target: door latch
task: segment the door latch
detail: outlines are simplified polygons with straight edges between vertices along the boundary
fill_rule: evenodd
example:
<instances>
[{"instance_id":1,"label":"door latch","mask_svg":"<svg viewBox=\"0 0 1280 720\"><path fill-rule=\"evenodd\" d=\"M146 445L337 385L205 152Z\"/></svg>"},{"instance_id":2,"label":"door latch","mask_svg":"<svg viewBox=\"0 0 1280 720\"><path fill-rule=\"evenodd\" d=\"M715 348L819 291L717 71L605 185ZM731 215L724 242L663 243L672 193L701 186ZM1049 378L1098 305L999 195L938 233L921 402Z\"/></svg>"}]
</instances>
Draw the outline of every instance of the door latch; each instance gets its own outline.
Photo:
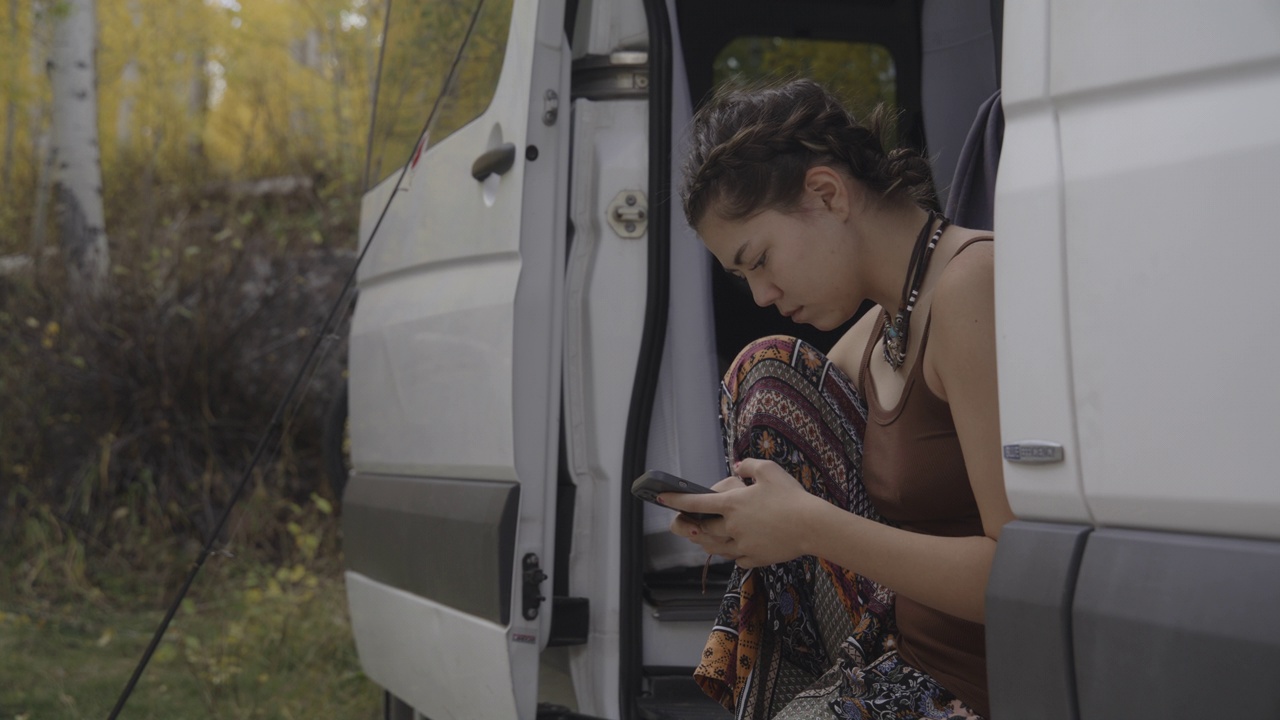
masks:
<instances>
[{"instance_id":1,"label":"door latch","mask_svg":"<svg viewBox=\"0 0 1280 720\"><path fill-rule=\"evenodd\" d=\"M558 94L553 90L549 89L544 93L543 112L542 119L544 124L548 126L554 125L558 118L559 103Z\"/></svg>"},{"instance_id":2,"label":"door latch","mask_svg":"<svg viewBox=\"0 0 1280 720\"><path fill-rule=\"evenodd\" d=\"M525 620L533 620L537 618L540 605L547 598L540 593L540 584L549 577L540 567L538 556L533 553L528 553L523 557L522 564L523 577L522 596L522 615Z\"/></svg>"},{"instance_id":3,"label":"door latch","mask_svg":"<svg viewBox=\"0 0 1280 720\"><path fill-rule=\"evenodd\" d=\"M646 232L648 215L647 210L647 201L643 192L636 190L624 190L617 195L610 204L607 210L607 220L616 233L622 238L639 238Z\"/></svg>"}]
</instances>

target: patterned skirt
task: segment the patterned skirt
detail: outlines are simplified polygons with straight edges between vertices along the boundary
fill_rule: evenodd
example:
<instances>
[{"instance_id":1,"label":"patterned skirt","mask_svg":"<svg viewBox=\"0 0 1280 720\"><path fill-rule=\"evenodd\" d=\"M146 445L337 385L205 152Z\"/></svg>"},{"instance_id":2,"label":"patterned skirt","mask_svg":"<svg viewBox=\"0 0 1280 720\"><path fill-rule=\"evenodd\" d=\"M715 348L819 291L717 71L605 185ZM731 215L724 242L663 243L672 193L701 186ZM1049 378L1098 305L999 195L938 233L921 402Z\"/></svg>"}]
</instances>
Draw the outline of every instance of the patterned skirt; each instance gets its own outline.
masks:
<instances>
[{"instance_id":1,"label":"patterned skirt","mask_svg":"<svg viewBox=\"0 0 1280 720\"><path fill-rule=\"evenodd\" d=\"M705 692L741 718L795 720L824 717L848 719L903 720L908 718L981 719L927 674L906 664L897 654L892 591L826 560L806 556L777 565L747 570L734 568L718 615L694 677ZM813 494L861 516L880 521L868 498L861 479L862 440L866 425L866 407L848 377L818 350L798 339L773 335L750 344L733 362L721 387L721 419L729 464L750 457L776 461Z\"/></svg>"}]
</instances>

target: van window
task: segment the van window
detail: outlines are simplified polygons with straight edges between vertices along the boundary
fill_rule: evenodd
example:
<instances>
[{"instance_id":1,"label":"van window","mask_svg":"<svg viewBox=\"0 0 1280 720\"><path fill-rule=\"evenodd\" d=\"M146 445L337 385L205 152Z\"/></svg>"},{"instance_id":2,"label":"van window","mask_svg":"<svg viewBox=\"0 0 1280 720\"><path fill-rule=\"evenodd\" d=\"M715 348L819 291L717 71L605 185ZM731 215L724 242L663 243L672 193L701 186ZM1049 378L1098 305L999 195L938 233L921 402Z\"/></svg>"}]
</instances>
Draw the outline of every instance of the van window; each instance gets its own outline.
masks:
<instances>
[{"instance_id":1,"label":"van window","mask_svg":"<svg viewBox=\"0 0 1280 720\"><path fill-rule=\"evenodd\" d=\"M419 139L422 128L443 89L444 95L429 130L430 143L437 143L484 112L493 98L503 63L510 26L513 0L392 0L388 11L370 140L367 173L368 186L375 184L403 166ZM468 44L462 50L457 69L448 89L443 87L477 9L479 14Z\"/></svg>"},{"instance_id":2,"label":"van window","mask_svg":"<svg viewBox=\"0 0 1280 720\"><path fill-rule=\"evenodd\" d=\"M838 96L857 117L863 117L879 104L896 105L897 76L892 55L887 48L878 44L793 38L752 36L736 38L724 47L714 60L713 79L717 88L725 83L748 84L758 81L805 77L818 81Z\"/></svg>"}]
</instances>

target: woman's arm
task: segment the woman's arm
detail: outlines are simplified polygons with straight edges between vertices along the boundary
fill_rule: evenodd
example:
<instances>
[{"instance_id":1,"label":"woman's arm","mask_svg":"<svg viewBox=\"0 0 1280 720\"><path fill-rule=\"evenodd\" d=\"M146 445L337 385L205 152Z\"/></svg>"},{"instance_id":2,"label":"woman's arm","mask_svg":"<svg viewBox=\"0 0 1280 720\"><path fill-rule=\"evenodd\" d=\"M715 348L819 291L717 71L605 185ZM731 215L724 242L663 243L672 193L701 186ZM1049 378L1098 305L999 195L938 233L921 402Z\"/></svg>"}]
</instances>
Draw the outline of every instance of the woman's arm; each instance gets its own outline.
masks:
<instances>
[{"instance_id":1,"label":"woman's arm","mask_svg":"<svg viewBox=\"0 0 1280 720\"><path fill-rule=\"evenodd\" d=\"M681 515L672 523L673 532L688 537L712 554L724 556L747 568L782 562L803 555L815 555L862 574L917 601L953 615L978 622L983 621L985 587L996 543L989 537L946 538L910 532L859 517L806 492L789 474L774 462L748 458L737 465L738 475L755 480L749 487L735 476L716 485L717 494L696 495L668 493L660 496L665 505L682 511L721 514L723 518L693 521Z\"/></svg>"},{"instance_id":2,"label":"woman's arm","mask_svg":"<svg viewBox=\"0 0 1280 720\"><path fill-rule=\"evenodd\" d=\"M678 516L672 530L693 540L713 554L723 555L749 567L771 564L807 554L815 555L869 577L917 601L953 615L982 623L987 581L1000 529L1013 517L1004 492L999 446L999 427L995 377L994 314L990 248L984 243L961 254L949 265L936 290L926 373L935 376L930 383L949 402L984 529L984 536L944 538L905 531L855 516L808 493L775 462L743 460L736 474L756 480L747 487L735 476L716 485L719 495L663 495L666 504L682 511L720 513L724 518L695 523Z\"/></svg>"}]
</instances>

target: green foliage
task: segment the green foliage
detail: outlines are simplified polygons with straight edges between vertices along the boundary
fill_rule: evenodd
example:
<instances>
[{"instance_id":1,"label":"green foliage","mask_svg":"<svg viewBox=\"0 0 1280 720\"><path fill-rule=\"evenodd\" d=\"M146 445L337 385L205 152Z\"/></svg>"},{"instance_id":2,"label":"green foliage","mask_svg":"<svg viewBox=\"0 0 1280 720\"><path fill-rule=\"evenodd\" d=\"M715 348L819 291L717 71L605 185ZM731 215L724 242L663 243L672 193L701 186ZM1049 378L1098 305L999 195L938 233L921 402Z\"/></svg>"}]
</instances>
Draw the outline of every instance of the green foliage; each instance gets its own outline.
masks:
<instances>
[{"instance_id":1,"label":"green foliage","mask_svg":"<svg viewBox=\"0 0 1280 720\"><path fill-rule=\"evenodd\" d=\"M41 505L105 545L137 532L178 533L202 540L244 471L258 440L315 339L315 333L351 267L351 252L328 245L325 238L354 236L354 208L321 191L274 199L186 195L157 189L155 224L122 197L109 197L118 228L113 256L113 283L94 308L77 308L65 295L60 263L43 263L29 274L10 276L0 286L0 389L8 400L0 409L0 474L15 481L2 485L4 510L16 516ZM261 482L285 497L305 498L318 483L322 410L341 374L341 348L331 343L308 401L290 410L277 461L257 469Z\"/></svg>"},{"instance_id":2,"label":"green foliage","mask_svg":"<svg viewBox=\"0 0 1280 720\"><path fill-rule=\"evenodd\" d=\"M713 80L715 84L748 84L799 77L806 77L820 82L840 98L856 117L864 117L882 103L891 107L896 104L896 73L893 57L885 47L875 44L774 37L743 37L730 42L718 55L713 66Z\"/></svg>"}]
</instances>

